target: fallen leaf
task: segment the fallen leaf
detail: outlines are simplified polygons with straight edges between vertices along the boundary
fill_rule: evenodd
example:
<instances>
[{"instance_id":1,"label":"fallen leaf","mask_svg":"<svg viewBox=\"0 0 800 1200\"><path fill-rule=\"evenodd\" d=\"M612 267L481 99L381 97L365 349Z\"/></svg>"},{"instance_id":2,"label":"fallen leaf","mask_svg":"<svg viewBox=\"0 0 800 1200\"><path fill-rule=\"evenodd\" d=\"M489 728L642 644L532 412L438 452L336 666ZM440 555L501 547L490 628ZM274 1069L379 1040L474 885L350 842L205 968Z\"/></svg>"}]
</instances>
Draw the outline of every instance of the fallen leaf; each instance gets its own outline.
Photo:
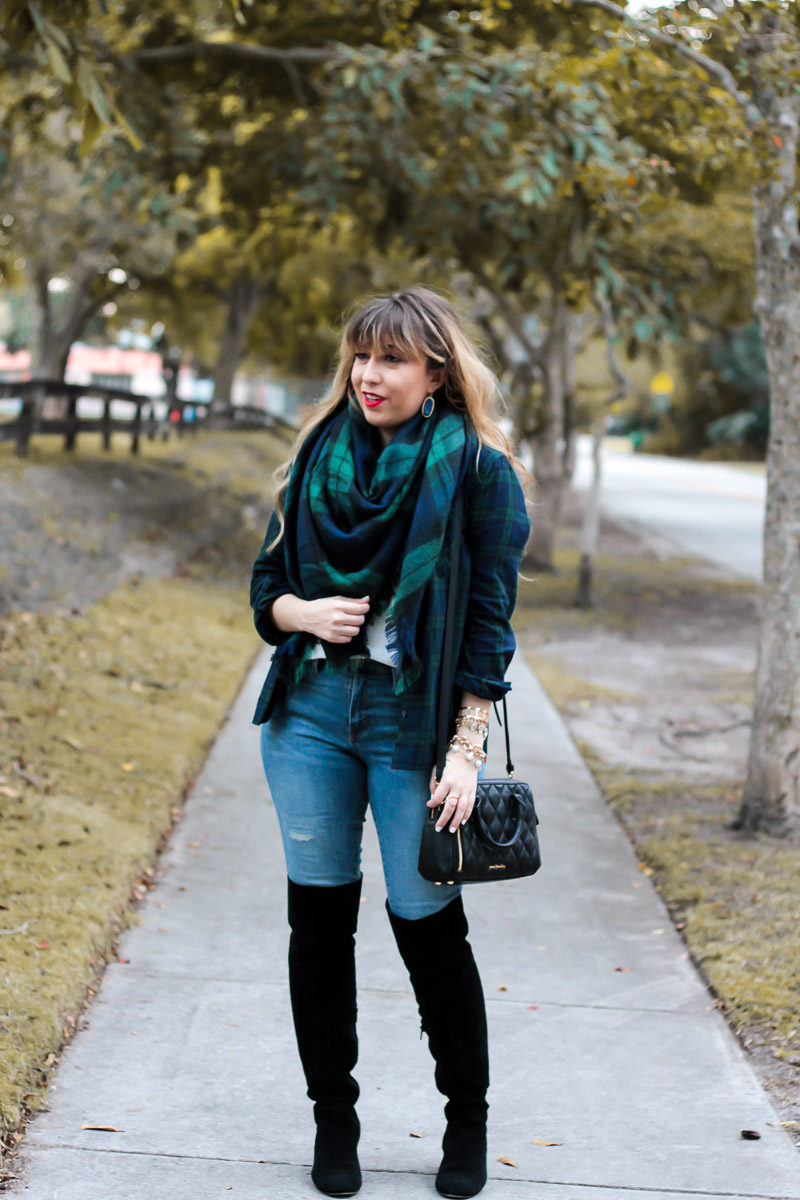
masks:
<instances>
[{"instance_id":1,"label":"fallen leaf","mask_svg":"<svg viewBox=\"0 0 800 1200\"><path fill-rule=\"evenodd\" d=\"M36 949L41 950L49 948L49 944L46 940L36 944L35 947Z\"/></svg>"},{"instance_id":2,"label":"fallen leaf","mask_svg":"<svg viewBox=\"0 0 800 1200\"><path fill-rule=\"evenodd\" d=\"M129 959L118 956L117 959L118 963L123 964L129 964L130 960Z\"/></svg>"},{"instance_id":3,"label":"fallen leaf","mask_svg":"<svg viewBox=\"0 0 800 1200\"><path fill-rule=\"evenodd\" d=\"M121 764L121 769L126 772L132 772L134 769L134 764L130 762L126 762Z\"/></svg>"},{"instance_id":4,"label":"fallen leaf","mask_svg":"<svg viewBox=\"0 0 800 1200\"><path fill-rule=\"evenodd\" d=\"M86 1123L81 1126L82 1130L87 1130L109 1132L123 1132L123 1131L111 1125Z\"/></svg>"},{"instance_id":5,"label":"fallen leaf","mask_svg":"<svg viewBox=\"0 0 800 1200\"><path fill-rule=\"evenodd\" d=\"M84 748L83 744L77 738L70 735L64 735L62 741L77 751L82 751Z\"/></svg>"},{"instance_id":6,"label":"fallen leaf","mask_svg":"<svg viewBox=\"0 0 800 1200\"><path fill-rule=\"evenodd\" d=\"M508 990L506 985L498 985L497 990L502 992L506 992Z\"/></svg>"},{"instance_id":7,"label":"fallen leaf","mask_svg":"<svg viewBox=\"0 0 800 1200\"><path fill-rule=\"evenodd\" d=\"M0 794L11 799L18 799L20 796L20 792L9 786L0 786Z\"/></svg>"},{"instance_id":8,"label":"fallen leaf","mask_svg":"<svg viewBox=\"0 0 800 1200\"><path fill-rule=\"evenodd\" d=\"M13 765L15 772L36 788L40 788L43 782L43 778L35 773L34 769L26 764L23 760L18 759Z\"/></svg>"},{"instance_id":9,"label":"fallen leaf","mask_svg":"<svg viewBox=\"0 0 800 1200\"><path fill-rule=\"evenodd\" d=\"M563 1143L539 1138L532 1139L532 1144L537 1146L550 1147L563 1145Z\"/></svg>"},{"instance_id":10,"label":"fallen leaf","mask_svg":"<svg viewBox=\"0 0 800 1200\"><path fill-rule=\"evenodd\" d=\"M630 968L623 966L615 966L613 971L620 972L624 972L622 973L629 972Z\"/></svg>"},{"instance_id":11,"label":"fallen leaf","mask_svg":"<svg viewBox=\"0 0 800 1200\"><path fill-rule=\"evenodd\" d=\"M420 1139L425 1137L425 1133L411 1132L409 1134L410 1137Z\"/></svg>"},{"instance_id":12,"label":"fallen leaf","mask_svg":"<svg viewBox=\"0 0 800 1200\"><path fill-rule=\"evenodd\" d=\"M760 1140L761 1136L759 1132L749 1129L742 1129L740 1135L743 1140Z\"/></svg>"},{"instance_id":13,"label":"fallen leaf","mask_svg":"<svg viewBox=\"0 0 800 1200\"><path fill-rule=\"evenodd\" d=\"M527 1006L528 1010L534 1011L538 1011L539 1007L538 1005L532 1004Z\"/></svg>"},{"instance_id":14,"label":"fallen leaf","mask_svg":"<svg viewBox=\"0 0 800 1200\"><path fill-rule=\"evenodd\" d=\"M506 1156L500 1155L498 1157L498 1161L506 1165L513 1167L517 1167L517 1163Z\"/></svg>"}]
</instances>

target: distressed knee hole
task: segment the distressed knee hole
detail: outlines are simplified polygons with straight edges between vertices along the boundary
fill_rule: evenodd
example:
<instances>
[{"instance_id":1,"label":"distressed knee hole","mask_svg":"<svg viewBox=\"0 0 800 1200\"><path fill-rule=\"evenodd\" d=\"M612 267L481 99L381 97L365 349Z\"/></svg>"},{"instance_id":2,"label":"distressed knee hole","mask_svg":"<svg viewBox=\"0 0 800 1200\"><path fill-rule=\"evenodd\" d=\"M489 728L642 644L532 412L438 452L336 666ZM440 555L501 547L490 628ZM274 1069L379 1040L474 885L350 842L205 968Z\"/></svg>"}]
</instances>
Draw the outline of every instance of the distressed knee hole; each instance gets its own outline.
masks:
<instances>
[{"instance_id":1,"label":"distressed knee hole","mask_svg":"<svg viewBox=\"0 0 800 1200\"><path fill-rule=\"evenodd\" d=\"M292 840L300 842L308 842L314 839L314 833L307 831L289 830L288 837Z\"/></svg>"}]
</instances>

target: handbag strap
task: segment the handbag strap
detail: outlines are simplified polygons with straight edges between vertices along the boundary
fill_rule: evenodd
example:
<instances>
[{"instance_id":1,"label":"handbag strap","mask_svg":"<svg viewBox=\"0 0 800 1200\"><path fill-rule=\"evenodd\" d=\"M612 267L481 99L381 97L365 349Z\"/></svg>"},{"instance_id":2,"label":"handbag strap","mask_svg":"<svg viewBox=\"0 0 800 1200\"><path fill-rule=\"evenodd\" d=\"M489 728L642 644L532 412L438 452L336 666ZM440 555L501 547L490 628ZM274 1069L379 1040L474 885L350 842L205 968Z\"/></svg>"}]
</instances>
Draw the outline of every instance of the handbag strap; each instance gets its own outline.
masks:
<instances>
[{"instance_id":1,"label":"handbag strap","mask_svg":"<svg viewBox=\"0 0 800 1200\"><path fill-rule=\"evenodd\" d=\"M462 504L458 497L454 521L451 558L448 580L448 587L437 710L436 773L437 782L442 777L449 740L449 735L452 718L452 691L455 672L455 615L457 596L459 554L463 521ZM502 701L504 719L500 718L496 700L493 707L498 720L504 730L506 749L506 771L509 779L514 778L514 765L511 758L510 735L506 700L504 695Z\"/></svg>"},{"instance_id":2,"label":"handbag strap","mask_svg":"<svg viewBox=\"0 0 800 1200\"><path fill-rule=\"evenodd\" d=\"M508 779L513 779L515 770L513 762L511 758L510 735L507 707L505 696L503 696L502 701L504 721L500 716L497 706L497 701L493 702L494 711L498 721L504 729L506 752L506 771Z\"/></svg>"}]
</instances>

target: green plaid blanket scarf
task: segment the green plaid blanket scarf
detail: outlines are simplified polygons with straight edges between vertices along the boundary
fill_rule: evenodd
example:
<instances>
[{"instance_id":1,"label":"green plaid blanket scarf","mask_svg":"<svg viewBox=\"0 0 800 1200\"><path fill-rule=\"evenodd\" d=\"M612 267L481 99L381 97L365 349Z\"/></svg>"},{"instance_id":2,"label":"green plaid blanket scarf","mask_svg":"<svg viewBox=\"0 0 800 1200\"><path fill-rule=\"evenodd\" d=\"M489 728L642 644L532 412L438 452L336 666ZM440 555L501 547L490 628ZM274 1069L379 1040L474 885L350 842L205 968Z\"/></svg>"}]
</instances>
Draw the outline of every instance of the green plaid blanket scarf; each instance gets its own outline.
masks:
<instances>
[{"instance_id":1,"label":"green plaid blanket scarf","mask_svg":"<svg viewBox=\"0 0 800 1200\"><path fill-rule=\"evenodd\" d=\"M357 408L350 405L341 409L306 441L293 468L285 495L285 557L288 583L294 593L309 600L332 595L371 598L370 616L384 612L387 645L395 666L395 693L405 692L418 677L429 654L437 652L420 623L421 605L441 553L450 511L463 475L467 437L464 416L441 404L430 420L418 416L404 425L385 448ZM299 634L282 650L295 660L295 678L299 678L315 640ZM326 655L336 660L363 648L363 641L343 648L325 644Z\"/></svg>"}]
</instances>

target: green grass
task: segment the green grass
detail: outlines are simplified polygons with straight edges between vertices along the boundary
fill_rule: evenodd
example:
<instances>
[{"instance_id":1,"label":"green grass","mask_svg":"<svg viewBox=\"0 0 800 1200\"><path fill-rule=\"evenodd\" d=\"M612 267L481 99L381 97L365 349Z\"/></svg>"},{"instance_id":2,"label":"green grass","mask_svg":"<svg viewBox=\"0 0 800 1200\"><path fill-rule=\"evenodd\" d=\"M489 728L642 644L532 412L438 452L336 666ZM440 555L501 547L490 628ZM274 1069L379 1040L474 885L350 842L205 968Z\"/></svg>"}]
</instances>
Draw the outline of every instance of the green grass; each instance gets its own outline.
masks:
<instances>
[{"instance_id":1,"label":"green grass","mask_svg":"<svg viewBox=\"0 0 800 1200\"><path fill-rule=\"evenodd\" d=\"M632 837L643 862L647 864L695 960L741 1039L756 1035L781 1059L797 1059L800 1054L800 981L796 972L800 956L800 847L763 836L740 840L730 828L739 803L737 779L700 786L676 779L649 780L632 778L619 769L609 770L593 755L588 760L606 797Z\"/></svg>"},{"instance_id":2,"label":"green grass","mask_svg":"<svg viewBox=\"0 0 800 1200\"><path fill-rule=\"evenodd\" d=\"M242 500L269 495L264 476L265 453L273 466L285 452L285 446L225 433L153 446L153 456L139 460L143 473L154 468L171 475L178 500L200 479L231 503L225 557L197 554L182 566L178 577L127 580L78 616L11 613L0 619L0 944L0 1143L12 1149L26 1114L37 1109L61 1047L70 1036L119 933L135 916L135 904L152 876L157 853L258 648L247 601L246 584L261 532L241 520ZM66 457L42 439L26 462L10 459L10 469L22 473L31 465L60 471ZM109 461L86 445L80 444L77 461L94 468ZM76 536L92 538L91 525Z\"/></svg>"}]
</instances>

